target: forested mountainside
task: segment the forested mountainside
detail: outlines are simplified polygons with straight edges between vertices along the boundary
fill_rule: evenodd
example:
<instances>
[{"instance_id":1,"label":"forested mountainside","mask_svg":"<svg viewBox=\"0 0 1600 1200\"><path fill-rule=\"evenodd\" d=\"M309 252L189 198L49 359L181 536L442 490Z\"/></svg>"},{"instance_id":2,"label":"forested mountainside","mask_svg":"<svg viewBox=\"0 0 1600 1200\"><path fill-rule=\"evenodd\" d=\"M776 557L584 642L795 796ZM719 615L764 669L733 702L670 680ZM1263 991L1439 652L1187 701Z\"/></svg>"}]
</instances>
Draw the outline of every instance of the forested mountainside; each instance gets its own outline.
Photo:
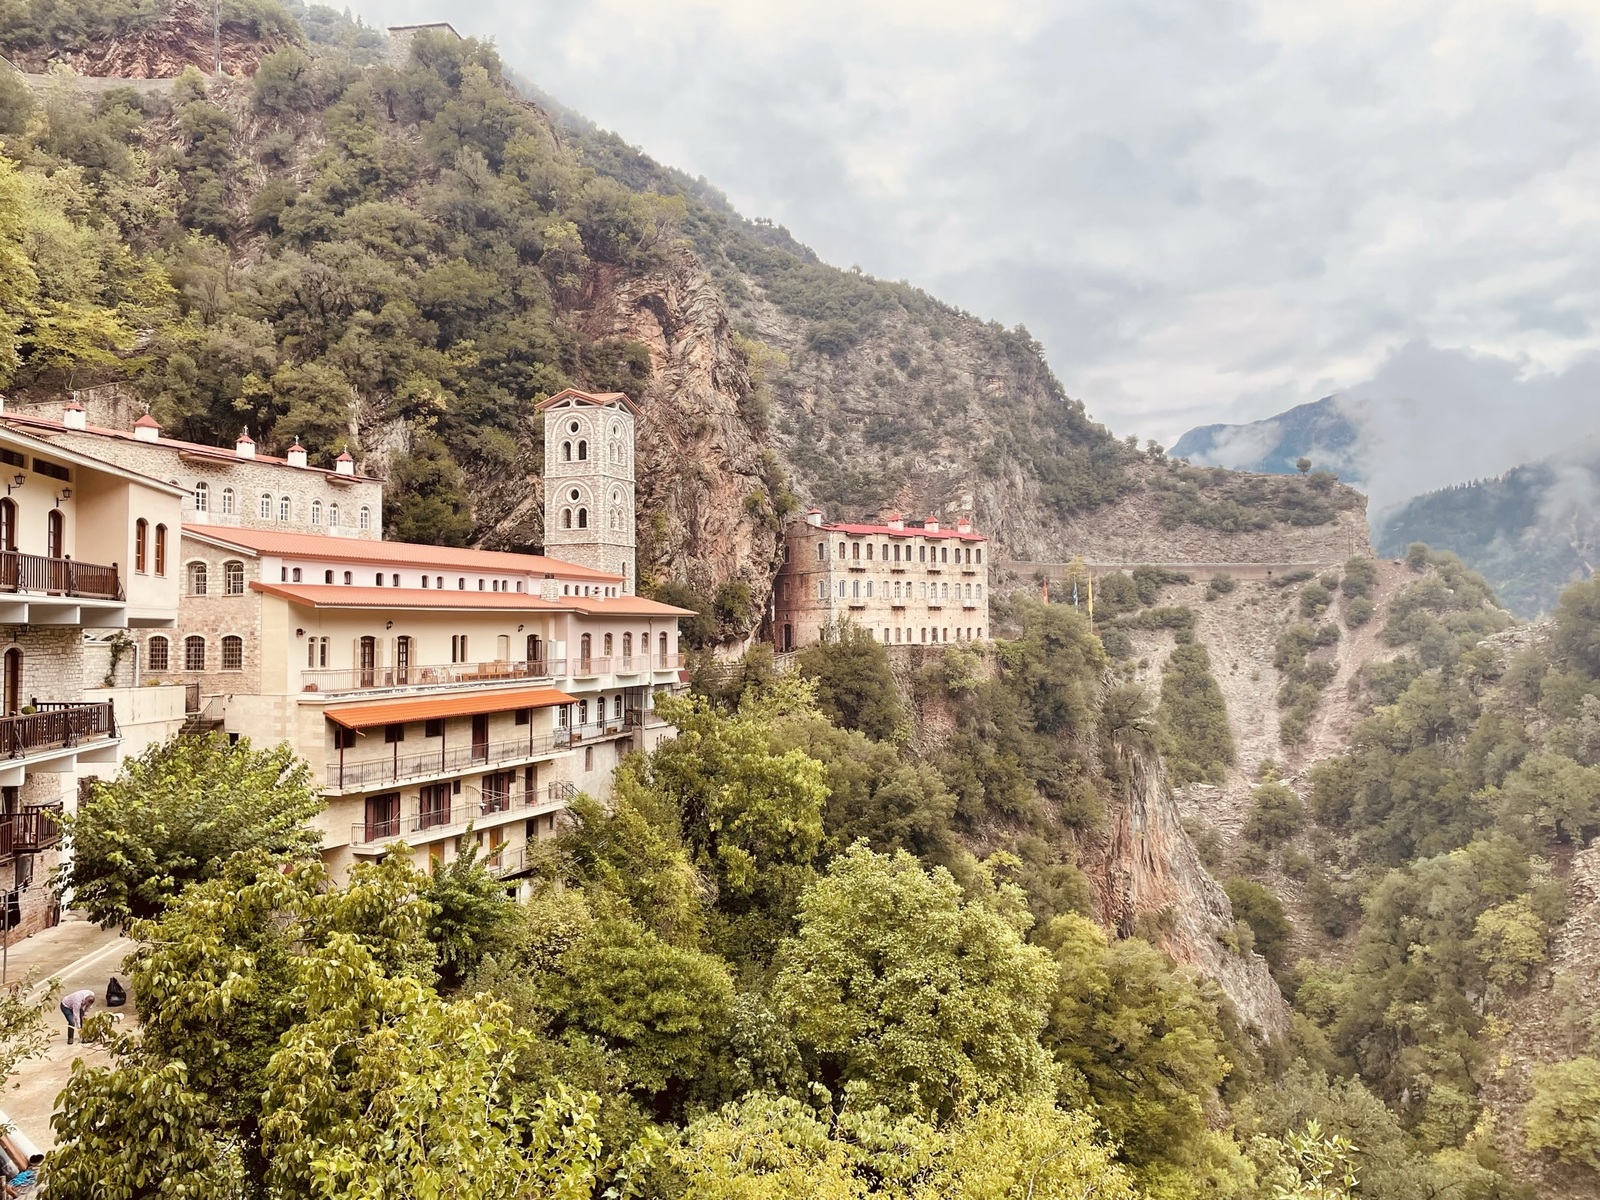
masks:
<instances>
[{"instance_id":1,"label":"forested mountainside","mask_svg":"<svg viewBox=\"0 0 1600 1200\"><path fill-rule=\"evenodd\" d=\"M758 647L735 667L705 659L673 718L685 736L624 769L613 808L584 804L540 878L563 885L507 915L499 888L465 868L434 885L388 866L347 885L244 861L176 898L134 974L148 1033L73 1084L61 1180L206 1178L217 1194L272 1195L421 1180L438 1146L469 1156L485 1197L565 1184L572 1194L1008 1196L1030 1178L1038 1195L1428 1198L1592 1195L1596 1176L1595 909L1600 689L1595 588L1579 586L1552 626L1516 631L1483 582L1444 554L1377 563L1366 547L1361 498L1325 470L1268 477L1190 465L1114 438L1065 395L1025 334L978 321L908 287L829 268L782 230L738 217L715 192L506 84L491 48L424 32L393 62L379 37L329 10L224 2L226 78L181 69L205 48L190 0L106 0L0 4L0 48L29 68L105 63L171 81L0 77L0 382L12 402L57 406L68 389L131 392L178 435L229 441L243 424L269 450L299 439L324 463L345 446L388 482L391 535L522 548L540 544L538 398L567 385L626 391L640 401L640 574L701 604L694 639L724 644L752 629L767 599L783 518L808 501L852 517L883 507L969 510L1016 558L1320 564L1257 583L1148 567L1098 581L1093 619L1025 593L995 604L996 645L889 655L854 636L806 653L796 680ZM372 1109L429 1131L400 1152L373 1137ZM182 1135L150 1151L152 1125ZM274 1000L243 1014L235 992Z\"/></svg>"},{"instance_id":2,"label":"forested mountainside","mask_svg":"<svg viewBox=\"0 0 1600 1200\"><path fill-rule=\"evenodd\" d=\"M1487 578L1511 609L1527 617L1552 612L1565 585L1589 577L1600 558L1600 460L1592 455L1576 454L1516 468L1497 478L1479 480L1415 497L1385 518L1376 533L1381 554L1400 555L1411 542L1452 549Z\"/></svg>"},{"instance_id":3,"label":"forested mountainside","mask_svg":"<svg viewBox=\"0 0 1600 1200\"><path fill-rule=\"evenodd\" d=\"M570 116L560 120L507 85L492 48L424 31L398 62L380 62L381 39L324 9L300 10L300 24L263 0L224 9L224 58L248 74L208 81L192 70L169 85L0 76L0 123L28 283L13 322L23 336L0 366L13 403L58 403L62 389L114 384L137 393L177 435L230 441L244 425L269 450L299 439L323 462L347 447L389 483L387 526L395 536L520 548L542 543L537 482L543 459L531 403L565 385L629 392L643 404L639 545L644 580L683 584L729 638L749 632L766 604L782 520L804 503L824 504L833 515L967 510L1017 558L1112 557L1156 510L1165 528L1220 532L1329 528L1361 501L1326 476L1264 484L1221 472L1188 471L1110 435L1065 395L1029 336L961 313L912 288L829 267L782 230L737 216L718 195ZM173 69L200 53L194 3L109 0L101 8L25 4L0 21L0 45L27 66L106 64L111 43L138 59L140 74ZM172 56L146 53L166 36Z\"/></svg>"}]
</instances>

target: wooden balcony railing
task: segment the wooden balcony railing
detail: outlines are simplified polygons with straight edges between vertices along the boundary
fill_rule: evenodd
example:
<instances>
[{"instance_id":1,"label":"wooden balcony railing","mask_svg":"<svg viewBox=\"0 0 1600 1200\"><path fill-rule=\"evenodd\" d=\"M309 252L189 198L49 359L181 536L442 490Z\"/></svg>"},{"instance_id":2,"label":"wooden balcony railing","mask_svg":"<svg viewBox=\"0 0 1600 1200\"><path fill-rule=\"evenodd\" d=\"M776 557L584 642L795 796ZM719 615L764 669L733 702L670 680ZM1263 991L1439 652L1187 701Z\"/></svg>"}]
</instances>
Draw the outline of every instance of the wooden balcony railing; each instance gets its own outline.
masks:
<instances>
[{"instance_id":1,"label":"wooden balcony railing","mask_svg":"<svg viewBox=\"0 0 1600 1200\"><path fill-rule=\"evenodd\" d=\"M51 702L39 703L34 713L0 717L0 757L17 758L42 751L71 747L101 736L113 736L117 732L112 701L91 703Z\"/></svg>"},{"instance_id":2,"label":"wooden balcony railing","mask_svg":"<svg viewBox=\"0 0 1600 1200\"><path fill-rule=\"evenodd\" d=\"M116 563L109 566L77 561L67 557L55 558L8 550L0 552L0 591L117 600L125 599Z\"/></svg>"},{"instance_id":3,"label":"wooden balcony railing","mask_svg":"<svg viewBox=\"0 0 1600 1200\"><path fill-rule=\"evenodd\" d=\"M35 854L56 845L61 841L61 827L58 817L62 810L60 802L51 805L31 806L8 818L13 827L12 838L12 849L14 854Z\"/></svg>"}]
</instances>

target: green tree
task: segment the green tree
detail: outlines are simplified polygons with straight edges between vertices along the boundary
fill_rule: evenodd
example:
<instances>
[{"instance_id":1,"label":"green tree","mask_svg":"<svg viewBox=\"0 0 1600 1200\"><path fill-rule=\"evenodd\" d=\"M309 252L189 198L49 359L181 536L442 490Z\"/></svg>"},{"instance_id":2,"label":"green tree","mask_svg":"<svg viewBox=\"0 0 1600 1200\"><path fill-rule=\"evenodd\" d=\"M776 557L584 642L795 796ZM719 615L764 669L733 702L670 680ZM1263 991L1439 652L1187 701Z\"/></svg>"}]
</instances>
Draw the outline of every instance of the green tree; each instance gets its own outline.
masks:
<instances>
[{"instance_id":1,"label":"green tree","mask_svg":"<svg viewBox=\"0 0 1600 1200\"><path fill-rule=\"evenodd\" d=\"M1310 470L1313 464L1309 458L1303 457L1299 457L1295 463L1296 469L1302 476L1306 475Z\"/></svg>"},{"instance_id":2,"label":"green tree","mask_svg":"<svg viewBox=\"0 0 1600 1200\"><path fill-rule=\"evenodd\" d=\"M1050 1074L1038 1037L1054 972L1047 954L1022 940L1030 919L1016 890L1006 885L988 897L966 902L953 878L942 867L929 872L903 851L884 857L859 844L837 858L801 898L798 933L780 946L772 994L774 1005L812 1056L824 1084L903 1113L947 1113L972 1101L1036 1092L1048 1086Z\"/></svg>"},{"instance_id":3,"label":"green tree","mask_svg":"<svg viewBox=\"0 0 1600 1200\"><path fill-rule=\"evenodd\" d=\"M1591 679L1600 679L1600 580L1592 579L1569 586L1562 592L1555 616L1554 644L1561 656Z\"/></svg>"},{"instance_id":4,"label":"green tree","mask_svg":"<svg viewBox=\"0 0 1600 1200\"><path fill-rule=\"evenodd\" d=\"M1532 1095L1524 1110L1527 1148L1531 1151L1551 1150L1561 1161L1600 1171L1600 1059L1585 1056L1563 1062L1534 1066L1531 1077Z\"/></svg>"},{"instance_id":5,"label":"green tree","mask_svg":"<svg viewBox=\"0 0 1600 1200\"><path fill-rule=\"evenodd\" d=\"M1062 1099L1071 1107L1086 1106L1123 1148L1126 1160L1138 1167L1184 1166L1207 1154L1206 1104L1229 1071L1215 1004L1159 951L1136 937L1110 943L1096 924L1075 914L1055 918L1042 932L1041 940L1054 954L1056 975L1043 1042L1069 1071L1062 1083Z\"/></svg>"},{"instance_id":6,"label":"green tree","mask_svg":"<svg viewBox=\"0 0 1600 1200\"><path fill-rule=\"evenodd\" d=\"M822 712L838 724L879 741L893 739L908 718L892 676L887 648L863 627L845 623L837 632L837 636L811 645L800 653L799 668L804 675L817 681L817 703Z\"/></svg>"},{"instance_id":7,"label":"green tree","mask_svg":"<svg viewBox=\"0 0 1600 1200\"><path fill-rule=\"evenodd\" d=\"M1162 733L1162 747L1176 783L1202 781L1221 783L1234 759L1234 744L1228 722L1226 704L1210 668L1210 659L1205 647L1183 634L1169 657L1163 675L1157 717Z\"/></svg>"},{"instance_id":8,"label":"green tree","mask_svg":"<svg viewBox=\"0 0 1600 1200\"><path fill-rule=\"evenodd\" d=\"M514 902L507 896L505 887L479 860L479 845L469 830L462 840L465 848L446 864L437 865L423 890L423 897L434 909L427 925L427 936L436 949L441 986L454 985L471 972L485 955L506 944L515 920Z\"/></svg>"},{"instance_id":9,"label":"green tree","mask_svg":"<svg viewBox=\"0 0 1600 1200\"><path fill-rule=\"evenodd\" d=\"M1287 956L1293 930L1279 897L1264 885L1241 877L1227 879L1225 887L1235 918L1246 922L1252 930L1254 948L1267 962L1276 975L1288 965Z\"/></svg>"},{"instance_id":10,"label":"green tree","mask_svg":"<svg viewBox=\"0 0 1600 1200\"><path fill-rule=\"evenodd\" d=\"M73 902L105 927L156 915L188 885L218 876L231 856L254 849L277 855L311 852L321 837L305 823L323 807L306 766L286 744L258 751L244 738L233 744L220 735L182 736L150 748L125 764L116 779L96 783L75 814L64 817L75 851L54 880L59 890L72 892Z\"/></svg>"},{"instance_id":11,"label":"green tree","mask_svg":"<svg viewBox=\"0 0 1600 1200\"><path fill-rule=\"evenodd\" d=\"M1303 806L1294 791L1282 783L1268 782L1255 789L1244 829L1244 836L1249 840L1270 849L1282 844L1297 833L1303 821Z\"/></svg>"}]
</instances>

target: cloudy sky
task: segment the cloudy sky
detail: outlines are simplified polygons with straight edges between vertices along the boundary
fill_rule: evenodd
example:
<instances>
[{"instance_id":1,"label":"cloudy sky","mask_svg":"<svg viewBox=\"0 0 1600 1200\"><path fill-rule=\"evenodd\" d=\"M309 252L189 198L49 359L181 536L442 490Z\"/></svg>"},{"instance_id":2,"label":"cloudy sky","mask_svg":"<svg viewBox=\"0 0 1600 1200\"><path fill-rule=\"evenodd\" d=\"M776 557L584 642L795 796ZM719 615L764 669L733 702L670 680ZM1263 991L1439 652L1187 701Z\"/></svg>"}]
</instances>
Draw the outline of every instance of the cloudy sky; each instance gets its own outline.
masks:
<instances>
[{"instance_id":1,"label":"cloudy sky","mask_svg":"<svg viewBox=\"0 0 1600 1200\"><path fill-rule=\"evenodd\" d=\"M1590 417L1600 279L1600 5L1590 0L1346 0L1324 5L1294 0L578 0L360 0L354 7L375 25L449 19L462 33L494 38L507 61L555 97L664 161L715 182L746 215L774 218L833 263L915 283L962 308L1032 330L1070 391L1117 431L1171 441L1194 423L1253 419L1339 390L1396 399L1448 417L1465 376L1502 431L1515 429L1517 411L1553 393L1588 401L1563 406Z\"/></svg>"}]
</instances>

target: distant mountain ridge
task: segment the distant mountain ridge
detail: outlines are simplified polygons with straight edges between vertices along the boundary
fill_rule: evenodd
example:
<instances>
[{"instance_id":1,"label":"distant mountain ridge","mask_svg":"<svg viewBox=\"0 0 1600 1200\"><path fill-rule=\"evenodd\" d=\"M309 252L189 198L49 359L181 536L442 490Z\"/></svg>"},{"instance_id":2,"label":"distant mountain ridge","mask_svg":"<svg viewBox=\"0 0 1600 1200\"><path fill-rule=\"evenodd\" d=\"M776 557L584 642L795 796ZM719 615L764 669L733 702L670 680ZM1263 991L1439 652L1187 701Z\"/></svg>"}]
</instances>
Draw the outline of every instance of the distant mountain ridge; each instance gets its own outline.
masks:
<instances>
[{"instance_id":1,"label":"distant mountain ridge","mask_svg":"<svg viewBox=\"0 0 1600 1200\"><path fill-rule=\"evenodd\" d=\"M1184 434L1169 453L1194 463L1262 473L1287 474L1297 473L1297 460L1308 457L1316 468L1334 471L1346 482L1359 486L1363 476L1360 460L1361 430L1350 414L1350 403L1339 397L1329 396L1262 420L1240 424L1216 424L1197 427Z\"/></svg>"},{"instance_id":2,"label":"distant mountain ridge","mask_svg":"<svg viewBox=\"0 0 1600 1200\"><path fill-rule=\"evenodd\" d=\"M1600 554L1600 451L1592 447L1585 452L1515 468L1503 475L1419 495L1388 516L1374 534L1379 554L1398 556L1414 541L1452 551L1485 577L1505 604L1520 615L1530 617L1553 611L1564 586L1589 577Z\"/></svg>"}]
</instances>

